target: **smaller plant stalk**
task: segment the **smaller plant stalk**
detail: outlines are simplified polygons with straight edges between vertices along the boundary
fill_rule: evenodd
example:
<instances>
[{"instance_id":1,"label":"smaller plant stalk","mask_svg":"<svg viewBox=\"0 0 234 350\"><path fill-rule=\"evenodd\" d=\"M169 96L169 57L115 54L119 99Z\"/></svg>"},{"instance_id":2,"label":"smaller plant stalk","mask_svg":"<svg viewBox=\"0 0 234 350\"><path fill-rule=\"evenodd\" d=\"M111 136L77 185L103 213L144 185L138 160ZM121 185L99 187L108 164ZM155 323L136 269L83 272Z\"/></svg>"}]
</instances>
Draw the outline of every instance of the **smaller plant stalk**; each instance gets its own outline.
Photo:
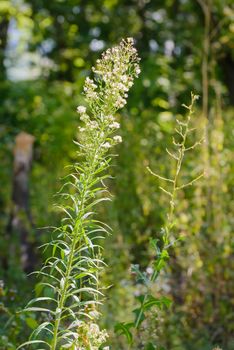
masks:
<instances>
[{"instance_id":1,"label":"smaller plant stalk","mask_svg":"<svg viewBox=\"0 0 234 350\"><path fill-rule=\"evenodd\" d=\"M173 145L176 149L172 152L167 149L166 150L169 156L175 161L176 161L174 178L167 178L155 173L148 167L147 170L154 176L160 180L170 185L170 189L160 186L160 190L169 197L169 209L167 214L165 223L161 230L162 234L161 241L161 248L158 244L159 239L152 239L151 244L155 252L155 259L152 264L153 271L150 277L148 277L146 272L141 272L138 265L132 265L132 271L136 276L136 281L145 285L147 292L136 299L140 302L140 307L134 310L135 316L134 322L116 324L115 331L126 336L129 344L129 348L132 348L134 341L132 330L138 330L146 316L146 312L153 307L160 308L170 306L171 303L169 299L165 297L155 298L151 293L151 288L159 276L160 272L164 269L169 258L168 250L176 244L181 238L179 238L170 242L172 230L175 224L175 205L177 198L178 191L192 185L202 177L203 173L184 184L179 184L180 175L184 159L185 153L192 150L203 142L204 138L195 142L192 146L187 146L188 135L195 129L190 128L191 119L194 112L194 104L198 97L197 95L191 94L191 103L189 106L183 105L188 111L188 113L185 121L176 120L177 124L175 131L180 141L176 141L173 137ZM150 343L150 348L154 349L154 345Z\"/></svg>"},{"instance_id":2,"label":"smaller plant stalk","mask_svg":"<svg viewBox=\"0 0 234 350\"><path fill-rule=\"evenodd\" d=\"M194 144L194 145L187 148L186 143L188 135L194 129L190 129L190 125L191 119L193 112L194 104L198 96L191 94L191 103L189 106L183 105L189 111L185 122L181 122L177 120L179 127L179 131L176 127L175 131L181 138L181 142L176 142L173 137L173 144L177 149L177 155L171 153L167 151L170 156L176 161L175 174L174 179L163 178L163 180L173 184L171 192L168 191L162 187L159 188L165 193L168 194L170 198L169 207L169 211L167 214L167 219L164 228L165 233L163 237L163 249L168 249L169 240L171 231L174 225L174 220L175 204L177 197L178 191L184 188L192 185L204 175L204 172L189 182L185 184L179 185L178 183L184 157L186 152L193 149L199 145L203 142L203 138ZM154 282L157 278L159 272L155 270L150 281ZM162 180L162 177L155 173L148 167L148 171L154 176Z\"/></svg>"}]
</instances>

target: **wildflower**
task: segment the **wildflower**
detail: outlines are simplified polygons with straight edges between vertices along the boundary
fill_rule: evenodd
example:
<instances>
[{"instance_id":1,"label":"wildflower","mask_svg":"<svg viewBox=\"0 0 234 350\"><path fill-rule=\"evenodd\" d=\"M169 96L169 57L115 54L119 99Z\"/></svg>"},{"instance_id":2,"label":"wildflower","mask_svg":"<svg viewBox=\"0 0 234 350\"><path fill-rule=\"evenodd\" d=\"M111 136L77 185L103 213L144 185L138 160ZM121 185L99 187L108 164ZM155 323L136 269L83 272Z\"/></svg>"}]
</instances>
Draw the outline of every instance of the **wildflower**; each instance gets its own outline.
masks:
<instances>
[{"instance_id":1,"label":"wildflower","mask_svg":"<svg viewBox=\"0 0 234 350\"><path fill-rule=\"evenodd\" d=\"M138 76L141 72L140 68L136 68L136 73Z\"/></svg>"},{"instance_id":2,"label":"wildflower","mask_svg":"<svg viewBox=\"0 0 234 350\"><path fill-rule=\"evenodd\" d=\"M82 106L78 106L77 108L77 112L80 114L85 114L86 112L86 107L85 107L81 105Z\"/></svg>"},{"instance_id":3,"label":"wildflower","mask_svg":"<svg viewBox=\"0 0 234 350\"><path fill-rule=\"evenodd\" d=\"M55 318L51 319L51 333L50 338L54 348L72 348L82 350L89 348L93 350L98 350L106 341L108 337L106 330L101 330L95 322L99 315L98 311L86 309L82 304L77 296L77 290L82 283L84 287L84 303L88 305L94 301L99 292L99 277L103 264L96 264L97 254L99 255L99 246L92 246L92 251L90 247L93 239L99 238L94 232L99 231L94 228L91 241L89 237L88 227L93 226L92 212L88 215L83 215L90 206L96 204L96 197L102 192L99 187L104 188L103 179L105 179L105 172L110 165L111 156L105 157L108 150L117 143L122 142L121 136L117 135L112 138L113 134L120 126L113 115L126 104L127 93L139 71L137 51L133 48L133 39L121 40L120 45L106 51L93 69L94 75L93 79L86 78L84 86L84 95L89 107L89 115L84 106L78 106L77 110L84 125L79 128L80 133L79 152L79 162L75 167L75 174L72 173L72 180L68 184L77 190L75 195L66 194L63 198L69 201L69 214L66 209L66 202L63 208L65 217L68 222L65 230L62 219L61 232L59 227L59 246L64 253L58 260L61 264L64 273L61 281L55 277L54 300L56 305L51 307ZM97 267L96 280L97 284L92 289L92 295L88 292L90 283L86 276L93 276L93 264ZM72 308L67 307L67 301L70 296L74 298L75 302ZM56 271L49 262L46 266L49 270L52 278ZM85 271L84 276L77 279L77 270ZM57 250L57 240L54 246ZM38 334L40 329L41 325L37 329ZM72 330L77 327L76 333ZM48 337L43 335L43 340ZM83 258L89 256L89 260ZM28 344L35 342L30 340ZM98 189L95 185L99 183ZM64 346L60 343L64 341ZM105 346L105 350L110 349ZM82 230L77 229L80 226Z\"/></svg>"},{"instance_id":4,"label":"wildflower","mask_svg":"<svg viewBox=\"0 0 234 350\"><path fill-rule=\"evenodd\" d=\"M98 127L98 123L95 121L90 121L88 124L88 126L92 129L97 129Z\"/></svg>"},{"instance_id":5,"label":"wildflower","mask_svg":"<svg viewBox=\"0 0 234 350\"><path fill-rule=\"evenodd\" d=\"M86 96L87 102L97 104L100 112L103 112L102 105L114 104L115 109L123 108L126 103L127 93L133 84L133 79L139 75L140 71L139 64L139 60L136 49L132 46L134 42L132 38L127 38L127 40L122 40L120 45L107 50L103 54L101 60L98 60L96 66L91 68L95 75L95 79L86 78L85 82L84 91ZM100 81L103 82L100 89Z\"/></svg>"},{"instance_id":6,"label":"wildflower","mask_svg":"<svg viewBox=\"0 0 234 350\"><path fill-rule=\"evenodd\" d=\"M111 148L111 144L109 142L105 142L102 146L104 148L108 148L106 149Z\"/></svg>"},{"instance_id":7,"label":"wildflower","mask_svg":"<svg viewBox=\"0 0 234 350\"><path fill-rule=\"evenodd\" d=\"M113 115L109 115L105 117L106 120L110 122L114 122L115 120L114 116Z\"/></svg>"},{"instance_id":8,"label":"wildflower","mask_svg":"<svg viewBox=\"0 0 234 350\"><path fill-rule=\"evenodd\" d=\"M117 122L114 122L108 126L113 129L117 129L120 128L120 124Z\"/></svg>"},{"instance_id":9,"label":"wildflower","mask_svg":"<svg viewBox=\"0 0 234 350\"><path fill-rule=\"evenodd\" d=\"M113 140L117 143L121 143L122 141L122 137L118 135L117 135L113 137Z\"/></svg>"},{"instance_id":10,"label":"wildflower","mask_svg":"<svg viewBox=\"0 0 234 350\"><path fill-rule=\"evenodd\" d=\"M128 37L127 40L128 43L133 44L134 42L133 38L132 37Z\"/></svg>"},{"instance_id":11,"label":"wildflower","mask_svg":"<svg viewBox=\"0 0 234 350\"><path fill-rule=\"evenodd\" d=\"M83 127L79 127L79 130L82 134L85 130L85 128Z\"/></svg>"},{"instance_id":12,"label":"wildflower","mask_svg":"<svg viewBox=\"0 0 234 350\"><path fill-rule=\"evenodd\" d=\"M89 116L86 114L81 114L80 119L82 121L85 123L88 123L90 120Z\"/></svg>"}]
</instances>

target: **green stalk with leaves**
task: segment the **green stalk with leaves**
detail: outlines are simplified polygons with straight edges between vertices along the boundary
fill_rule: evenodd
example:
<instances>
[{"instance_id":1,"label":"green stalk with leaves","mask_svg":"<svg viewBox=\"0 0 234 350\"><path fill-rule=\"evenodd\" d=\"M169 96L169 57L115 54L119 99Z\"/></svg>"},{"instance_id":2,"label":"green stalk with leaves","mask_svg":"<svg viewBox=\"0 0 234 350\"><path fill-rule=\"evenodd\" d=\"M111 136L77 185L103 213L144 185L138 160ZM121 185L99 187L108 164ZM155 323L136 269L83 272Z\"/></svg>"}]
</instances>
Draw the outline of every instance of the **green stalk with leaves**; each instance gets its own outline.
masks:
<instances>
[{"instance_id":1,"label":"green stalk with leaves","mask_svg":"<svg viewBox=\"0 0 234 350\"><path fill-rule=\"evenodd\" d=\"M189 106L183 105L188 111L185 121L176 120L177 126L175 130L177 136L175 140L173 136L173 145L175 149L171 151L167 149L166 150L171 159L175 162L174 174L173 178L164 177L154 172L148 167L147 170L154 176L161 181L167 183L169 187L159 186L160 190L169 197L169 208L166 217L164 226L161 229L161 233L160 238L152 239L150 243L155 253L155 257L152 263L152 271L150 275L146 272L142 272L139 268L139 265L132 265L132 273L135 274L137 282L143 284L146 288L146 293L136 297L139 303L139 307L133 311L135 315L134 322L126 323L118 323L115 328L116 332L123 334L127 337L129 348L133 348L134 342L134 331L137 332L140 328L147 315L147 312L153 308L159 309L170 306L171 302L166 296L156 297L152 294L153 286L158 278L160 273L165 267L169 259L169 249L173 247L181 238L174 239L173 230L175 227L175 204L177 200L177 196L179 191L189 186L191 186L203 176L203 173L183 184L180 183L180 176L184 159L187 152L191 151L203 142L203 138L197 141L192 145L187 145L188 143L189 134L195 129L191 127L191 121L194 110L194 104L198 96L191 94L191 103ZM148 343L146 349L157 349L156 344Z\"/></svg>"},{"instance_id":2,"label":"green stalk with leaves","mask_svg":"<svg viewBox=\"0 0 234 350\"><path fill-rule=\"evenodd\" d=\"M94 79L86 78L84 89L84 94L88 109L80 105L77 110L84 125L79 128L79 141L75 142L78 147L78 162L73 165L65 183L60 192L62 204L60 208L63 214L61 225L54 230L54 239L45 245L51 254L40 271L36 272L41 279L42 296L31 300L24 311L39 311L43 320L33 332L29 340L23 344L19 348L27 346L52 350L65 349L89 349L96 350L105 342L108 335L105 330L100 330L97 321L99 314L98 307L103 296L100 285L99 276L101 271L105 265L101 255L102 247L99 243L110 230L106 224L98 220L95 215L95 206L103 201L110 200L104 180L108 178L107 170L110 165L112 157L109 152L110 148L122 141L121 136L114 134L120 126L114 116L117 111L125 105L129 90L133 83L134 78L140 73L137 52L133 45L133 39L121 40L120 45L107 50L97 62L96 66L92 68ZM45 288L50 289L50 297L42 293Z\"/></svg>"}]
</instances>

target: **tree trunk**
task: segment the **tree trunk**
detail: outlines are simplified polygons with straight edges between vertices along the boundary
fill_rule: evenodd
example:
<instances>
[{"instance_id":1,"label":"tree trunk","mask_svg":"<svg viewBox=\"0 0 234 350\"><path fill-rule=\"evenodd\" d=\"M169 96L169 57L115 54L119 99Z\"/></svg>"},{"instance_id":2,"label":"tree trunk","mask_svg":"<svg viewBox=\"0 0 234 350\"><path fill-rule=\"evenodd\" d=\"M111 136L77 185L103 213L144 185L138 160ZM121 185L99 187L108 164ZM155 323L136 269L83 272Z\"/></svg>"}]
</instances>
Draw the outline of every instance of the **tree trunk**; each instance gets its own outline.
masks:
<instances>
[{"instance_id":1,"label":"tree trunk","mask_svg":"<svg viewBox=\"0 0 234 350\"><path fill-rule=\"evenodd\" d=\"M30 272L34 269L35 261L35 253L34 244L30 237L32 237L33 225L29 204L29 175L32 161L34 137L31 135L24 132L20 132L15 139L14 158L13 183L12 196L12 205L9 222L7 228L7 236L9 240L13 233L18 236L20 241L20 257L22 269L26 272Z\"/></svg>"},{"instance_id":2,"label":"tree trunk","mask_svg":"<svg viewBox=\"0 0 234 350\"><path fill-rule=\"evenodd\" d=\"M0 17L0 81L3 80L5 80L6 76L6 70L4 65L5 51L7 44L7 35L9 23L9 19L7 17L1 16Z\"/></svg>"}]
</instances>

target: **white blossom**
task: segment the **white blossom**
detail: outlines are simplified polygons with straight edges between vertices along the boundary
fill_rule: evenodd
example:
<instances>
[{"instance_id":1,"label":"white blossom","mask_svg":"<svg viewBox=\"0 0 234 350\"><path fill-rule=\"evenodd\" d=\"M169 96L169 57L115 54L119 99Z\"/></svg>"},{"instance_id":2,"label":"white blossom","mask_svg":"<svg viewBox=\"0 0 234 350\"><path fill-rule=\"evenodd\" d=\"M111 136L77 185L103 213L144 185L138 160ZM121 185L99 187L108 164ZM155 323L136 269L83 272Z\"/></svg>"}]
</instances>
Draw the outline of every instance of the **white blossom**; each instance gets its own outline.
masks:
<instances>
[{"instance_id":1,"label":"white blossom","mask_svg":"<svg viewBox=\"0 0 234 350\"><path fill-rule=\"evenodd\" d=\"M139 75L141 72L140 68L137 68L136 70L136 74Z\"/></svg>"},{"instance_id":2,"label":"white blossom","mask_svg":"<svg viewBox=\"0 0 234 350\"><path fill-rule=\"evenodd\" d=\"M81 105L77 107L77 112L80 114L85 114L86 112L86 107Z\"/></svg>"},{"instance_id":3,"label":"white blossom","mask_svg":"<svg viewBox=\"0 0 234 350\"><path fill-rule=\"evenodd\" d=\"M106 149L111 148L111 144L109 142L105 142L102 146L104 148L108 148Z\"/></svg>"},{"instance_id":4,"label":"white blossom","mask_svg":"<svg viewBox=\"0 0 234 350\"><path fill-rule=\"evenodd\" d=\"M120 124L118 122L114 122L108 126L112 129L116 129L120 128Z\"/></svg>"},{"instance_id":5,"label":"white blossom","mask_svg":"<svg viewBox=\"0 0 234 350\"><path fill-rule=\"evenodd\" d=\"M126 103L127 93L133 84L134 77L137 77L140 72L139 64L139 60L136 49L132 46L134 42L132 38L127 38L127 40L122 40L120 45L107 50L103 54L101 60L98 60L96 66L91 69L96 75L94 79L86 78L85 82L84 91L88 102L93 103L97 102L101 112L101 104L108 105L109 103L114 104L116 110L124 107ZM103 81L102 88L99 87L98 81Z\"/></svg>"},{"instance_id":6,"label":"white blossom","mask_svg":"<svg viewBox=\"0 0 234 350\"><path fill-rule=\"evenodd\" d=\"M90 120L89 116L86 114L81 114L80 119L82 121L85 123L88 123Z\"/></svg>"},{"instance_id":7,"label":"white blossom","mask_svg":"<svg viewBox=\"0 0 234 350\"><path fill-rule=\"evenodd\" d=\"M114 122L115 121L115 117L112 115L108 115L104 118L110 122Z\"/></svg>"},{"instance_id":8,"label":"white blossom","mask_svg":"<svg viewBox=\"0 0 234 350\"><path fill-rule=\"evenodd\" d=\"M95 121L90 121L88 124L88 126L92 129L97 129L98 127L98 123Z\"/></svg>"},{"instance_id":9,"label":"white blossom","mask_svg":"<svg viewBox=\"0 0 234 350\"><path fill-rule=\"evenodd\" d=\"M113 140L117 143L121 143L122 141L122 137L118 135L117 135L113 137Z\"/></svg>"}]
</instances>

